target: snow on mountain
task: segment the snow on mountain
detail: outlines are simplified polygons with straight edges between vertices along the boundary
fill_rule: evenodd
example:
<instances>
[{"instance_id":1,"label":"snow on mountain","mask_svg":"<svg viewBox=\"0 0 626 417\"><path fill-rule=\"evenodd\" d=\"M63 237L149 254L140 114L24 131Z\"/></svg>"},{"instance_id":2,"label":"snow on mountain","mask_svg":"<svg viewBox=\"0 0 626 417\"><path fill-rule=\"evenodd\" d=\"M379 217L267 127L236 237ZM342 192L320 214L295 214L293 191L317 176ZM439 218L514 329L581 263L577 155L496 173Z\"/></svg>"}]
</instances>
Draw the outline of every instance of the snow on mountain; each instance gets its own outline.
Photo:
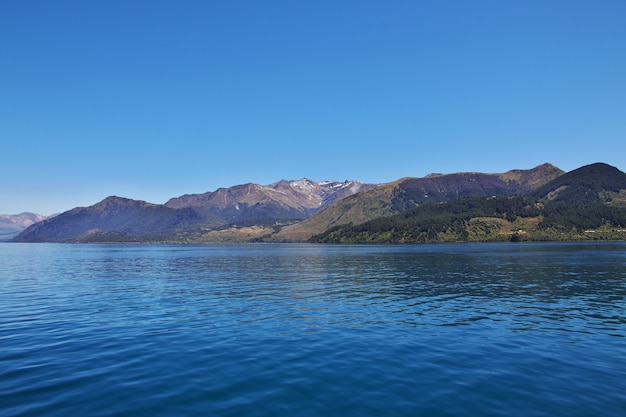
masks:
<instances>
[{"instance_id":1,"label":"snow on mountain","mask_svg":"<svg viewBox=\"0 0 626 417\"><path fill-rule=\"evenodd\" d=\"M190 207L203 209L211 212L229 221L235 221L256 218L270 218L303 219L320 209L340 199L375 186L354 181L336 182L317 182L304 178L297 180L283 180L267 185L262 185L250 183L227 188L220 188L215 191L201 194L190 194L170 199L165 205L171 208L179 208Z\"/></svg>"}]
</instances>

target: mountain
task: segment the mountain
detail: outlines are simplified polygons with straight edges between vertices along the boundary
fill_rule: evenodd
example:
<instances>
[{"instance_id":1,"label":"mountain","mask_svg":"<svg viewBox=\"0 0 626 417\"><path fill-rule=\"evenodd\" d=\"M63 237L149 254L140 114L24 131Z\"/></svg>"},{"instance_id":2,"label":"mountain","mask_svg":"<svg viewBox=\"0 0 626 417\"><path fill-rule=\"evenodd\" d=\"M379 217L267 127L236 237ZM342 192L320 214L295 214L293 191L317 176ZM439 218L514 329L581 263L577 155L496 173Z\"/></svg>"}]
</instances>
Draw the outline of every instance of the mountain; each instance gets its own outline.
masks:
<instances>
[{"instance_id":1,"label":"mountain","mask_svg":"<svg viewBox=\"0 0 626 417\"><path fill-rule=\"evenodd\" d=\"M377 186L352 181L319 183L304 179L293 181L280 181L266 186L249 183L205 193L185 195L171 199L163 205L111 196L91 207L80 207L31 225L11 240L18 241L91 242L96 241L176 242L185 243L271 241L306 241L315 234L317 241L413 241L500 240L514 237L529 240L581 239L599 235L585 235L589 230L604 230L604 238L621 239L626 207L626 175L614 167L599 163L585 166L567 173L550 164L544 164L528 170L513 170L500 174L469 173L431 174L423 178L404 178L394 182ZM380 228L389 220L392 229ZM371 234L376 227L380 233ZM523 235L517 236L517 231L524 231Z\"/></svg>"},{"instance_id":2,"label":"mountain","mask_svg":"<svg viewBox=\"0 0 626 417\"><path fill-rule=\"evenodd\" d=\"M227 240L237 241L254 239L274 232L273 226L306 218L319 209L345 196L373 186L352 181L318 183L305 179L295 181L282 181L266 186L254 184L244 184L229 188L221 188L214 192L183 196L171 199L164 205L112 196L92 206L76 208L31 226L12 239L13 241L50 242L87 241L159 241L198 242Z\"/></svg>"},{"instance_id":3,"label":"mountain","mask_svg":"<svg viewBox=\"0 0 626 417\"><path fill-rule=\"evenodd\" d=\"M292 226L287 226L270 238L280 241L298 241L305 240L334 226L348 223L359 224L379 217L392 215L425 204L449 201L464 197L474 196L479 197L524 195L564 174L559 168L547 163L528 170L513 170L500 174L469 173L431 174L423 178L406 178L371 189L343 199L339 202L320 211L308 219Z\"/></svg>"},{"instance_id":4,"label":"mountain","mask_svg":"<svg viewBox=\"0 0 626 417\"><path fill-rule=\"evenodd\" d=\"M417 243L455 241L552 240L626 240L626 175L614 167L599 163L582 167L560 176L523 196L519 195L504 197L464 197L438 204L423 205L390 216L380 217L360 224L352 223L338 225L313 236L311 242L356 243Z\"/></svg>"},{"instance_id":5,"label":"mountain","mask_svg":"<svg viewBox=\"0 0 626 417\"><path fill-rule=\"evenodd\" d=\"M48 242L118 240L158 240L178 231L206 227L214 227L224 225L223 220L203 213L199 213L191 209L174 209L159 205L136 200L112 196L90 207L79 207L32 225L15 237L12 241L23 242Z\"/></svg>"},{"instance_id":6,"label":"mountain","mask_svg":"<svg viewBox=\"0 0 626 417\"><path fill-rule=\"evenodd\" d=\"M299 220L305 219L318 210L342 198L375 186L354 181L336 182L314 182L307 179L294 181L283 180L266 186L250 183L227 188L220 188L214 192L188 195L170 199L164 206L171 208L191 208L213 214L230 223L267 223L272 221Z\"/></svg>"},{"instance_id":7,"label":"mountain","mask_svg":"<svg viewBox=\"0 0 626 417\"><path fill-rule=\"evenodd\" d=\"M544 164L529 170L514 170L501 174L465 173L458 173L445 175L439 174L431 174L424 178L406 179L399 186L399 191L392 202L400 211L427 203L450 201L461 197L476 196L498 196L518 194L526 194L549 181L562 175L563 171L550 164Z\"/></svg>"},{"instance_id":8,"label":"mountain","mask_svg":"<svg viewBox=\"0 0 626 417\"><path fill-rule=\"evenodd\" d=\"M534 197L549 200L576 203L587 202L626 202L626 174L614 167L603 163L596 163L581 167L556 178L540 187L530 194Z\"/></svg>"},{"instance_id":9,"label":"mountain","mask_svg":"<svg viewBox=\"0 0 626 417\"><path fill-rule=\"evenodd\" d=\"M20 233L23 230L29 226L40 221L44 220L46 216L28 212L15 215L0 215L0 241L5 241L9 240Z\"/></svg>"},{"instance_id":10,"label":"mountain","mask_svg":"<svg viewBox=\"0 0 626 417\"><path fill-rule=\"evenodd\" d=\"M343 224L311 237L310 242L321 243L423 243L448 242L556 241L593 240L626 240L626 207L610 205L600 202L584 204L576 204L551 201L541 201L533 198L521 196L507 197L466 197L442 203L424 205L392 216L382 217L360 224Z\"/></svg>"}]
</instances>

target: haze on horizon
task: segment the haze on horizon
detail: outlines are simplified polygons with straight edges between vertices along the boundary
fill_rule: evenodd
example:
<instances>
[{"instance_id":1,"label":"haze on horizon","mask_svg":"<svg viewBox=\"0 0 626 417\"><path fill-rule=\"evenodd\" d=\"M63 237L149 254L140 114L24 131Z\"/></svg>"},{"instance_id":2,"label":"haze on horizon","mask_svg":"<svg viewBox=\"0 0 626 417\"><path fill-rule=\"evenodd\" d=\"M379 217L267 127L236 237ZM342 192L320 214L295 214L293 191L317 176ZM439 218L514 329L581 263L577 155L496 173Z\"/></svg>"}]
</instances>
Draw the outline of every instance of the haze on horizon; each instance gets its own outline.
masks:
<instances>
[{"instance_id":1,"label":"haze on horizon","mask_svg":"<svg viewBox=\"0 0 626 417\"><path fill-rule=\"evenodd\" d=\"M348 1L292 2L288 1L174 2L163 1L51 2L37 0L0 2L0 214L15 214L26 211L50 214L93 204L112 194L157 203L188 193L201 193L248 182L268 184L284 179L347 180L382 183L409 176L470 171L497 173L515 169L529 169L547 161L566 171L598 161L626 169L626 2L609 0L595 2L570 0L510 2L495 1Z\"/></svg>"}]
</instances>

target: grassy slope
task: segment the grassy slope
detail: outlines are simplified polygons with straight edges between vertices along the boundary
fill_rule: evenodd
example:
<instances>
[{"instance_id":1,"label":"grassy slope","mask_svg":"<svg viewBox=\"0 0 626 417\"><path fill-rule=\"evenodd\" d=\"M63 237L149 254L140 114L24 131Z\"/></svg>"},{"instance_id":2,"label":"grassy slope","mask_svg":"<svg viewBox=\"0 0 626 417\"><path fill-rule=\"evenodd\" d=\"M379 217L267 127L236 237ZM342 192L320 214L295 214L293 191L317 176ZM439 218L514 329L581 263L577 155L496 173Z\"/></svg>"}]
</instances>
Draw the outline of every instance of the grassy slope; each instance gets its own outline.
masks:
<instances>
[{"instance_id":1,"label":"grassy slope","mask_svg":"<svg viewBox=\"0 0 626 417\"><path fill-rule=\"evenodd\" d=\"M305 241L315 234L321 233L334 225L349 223L362 223L383 216L387 216L394 213L390 204L399 183L404 180L400 180L395 182L387 184L347 197L317 213L312 217L296 224L285 227L267 240L276 241Z\"/></svg>"}]
</instances>

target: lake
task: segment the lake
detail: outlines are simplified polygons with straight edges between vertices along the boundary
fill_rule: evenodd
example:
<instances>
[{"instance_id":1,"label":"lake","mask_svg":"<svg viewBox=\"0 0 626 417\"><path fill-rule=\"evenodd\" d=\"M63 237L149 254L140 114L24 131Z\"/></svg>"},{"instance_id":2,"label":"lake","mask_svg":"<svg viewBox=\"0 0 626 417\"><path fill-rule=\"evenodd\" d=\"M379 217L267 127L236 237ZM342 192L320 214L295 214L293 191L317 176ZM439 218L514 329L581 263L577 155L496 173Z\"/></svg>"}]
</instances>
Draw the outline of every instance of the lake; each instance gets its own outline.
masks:
<instances>
[{"instance_id":1,"label":"lake","mask_svg":"<svg viewBox=\"0 0 626 417\"><path fill-rule=\"evenodd\" d=\"M623 416L626 409L626 243L467 244L359 246L291 244L206 245L134 245L16 244L0 243L0 416L293 416Z\"/></svg>"}]
</instances>

